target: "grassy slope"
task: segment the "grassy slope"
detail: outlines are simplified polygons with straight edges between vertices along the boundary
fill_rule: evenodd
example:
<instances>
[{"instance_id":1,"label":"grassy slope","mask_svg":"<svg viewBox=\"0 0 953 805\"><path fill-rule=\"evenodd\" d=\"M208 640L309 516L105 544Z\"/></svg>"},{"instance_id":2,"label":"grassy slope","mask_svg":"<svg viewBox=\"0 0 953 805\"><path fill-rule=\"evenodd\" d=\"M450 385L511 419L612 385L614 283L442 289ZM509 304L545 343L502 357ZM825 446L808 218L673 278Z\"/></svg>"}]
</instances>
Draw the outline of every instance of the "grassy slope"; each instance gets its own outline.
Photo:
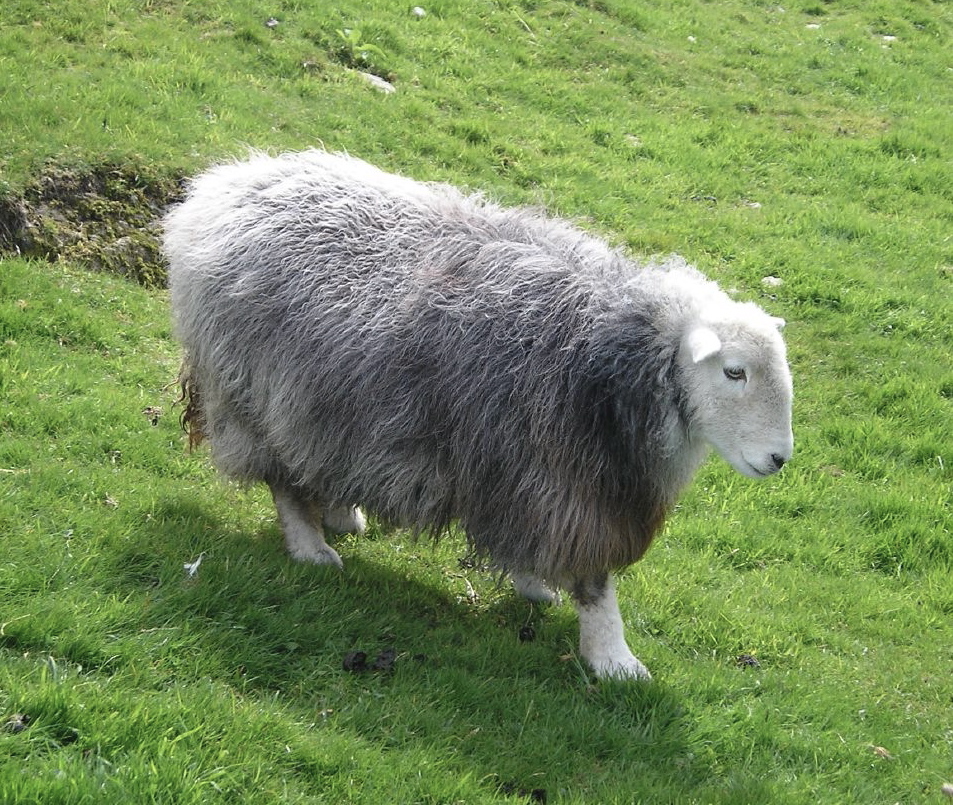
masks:
<instances>
[{"instance_id":1,"label":"grassy slope","mask_svg":"<svg viewBox=\"0 0 953 805\"><path fill-rule=\"evenodd\" d=\"M216 483L202 456L184 456L169 405L175 362L164 299L109 278L6 260L0 267L0 646L0 713L32 715L27 731L0 733L0 800L199 801L484 801L502 784L562 801L911 801L933 796L953 772L950 724L953 598L951 245L950 12L943 3L714 4L437 3L421 21L389 3L338 3L333 10L287 1L268 9L249 2L63 3L54 16L31 0L4 7L0 66L12 79L0 87L1 169L15 186L45 157L140 159L184 170L249 146L279 148L324 143L417 175L485 188L508 201L543 202L642 252L677 250L785 318L796 382L797 460L777 479L753 485L714 460L706 466L646 561L625 574L619 586L634 648L659 677L652 687L590 685L574 657L575 622L568 607L536 611L457 562L460 545L416 546L400 538L345 541L345 574L292 566L283 558L267 500ZM391 76L399 92L380 96L332 57L343 28L361 29L374 69ZM392 644L401 653L393 676L353 676L339 667L349 648L376 652ZM197 580L187 581L181 565L204 552ZM167 411L154 427L141 411L151 405ZM529 621L537 641L521 644L516 634ZM756 655L760 669L736 667L743 653ZM778 289L760 285L768 273L785 280Z\"/></svg>"}]
</instances>

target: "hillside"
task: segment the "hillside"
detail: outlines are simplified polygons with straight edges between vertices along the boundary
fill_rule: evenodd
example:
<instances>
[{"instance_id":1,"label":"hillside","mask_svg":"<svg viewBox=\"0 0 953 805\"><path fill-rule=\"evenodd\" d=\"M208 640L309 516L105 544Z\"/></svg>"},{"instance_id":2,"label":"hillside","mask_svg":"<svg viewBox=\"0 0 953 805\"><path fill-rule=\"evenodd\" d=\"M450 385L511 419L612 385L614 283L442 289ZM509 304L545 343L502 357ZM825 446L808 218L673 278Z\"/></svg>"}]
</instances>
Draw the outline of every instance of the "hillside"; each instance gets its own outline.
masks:
<instances>
[{"instance_id":1,"label":"hillside","mask_svg":"<svg viewBox=\"0 0 953 805\"><path fill-rule=\"evenodd\" d=\"M417 10L393 3L185 0L12 0L0 25L0 588L0 802L481 802L943 802L942 785L953 783L953 429L953 97L950 5L932 0L655 2L596 1L436 2ZM202 450L189 454L178 426L177 369L155 221L191 173L254 148L277 152L315 146L346 151L391 170L483 191L503 203L541 205L640 255L680 253L733 292L783 317L795 384L796 457L776 478L754 484L714 457L702 469L646 558L620 576L618 590L631 645L656 676L652 685L596 683L576 654L576 621L570 606L531 606L470 560L459 534L434 546L374 521L367 537L339 540L344 573L287 561L267 493L220 482Z\"/></svg>"}]
</instances>

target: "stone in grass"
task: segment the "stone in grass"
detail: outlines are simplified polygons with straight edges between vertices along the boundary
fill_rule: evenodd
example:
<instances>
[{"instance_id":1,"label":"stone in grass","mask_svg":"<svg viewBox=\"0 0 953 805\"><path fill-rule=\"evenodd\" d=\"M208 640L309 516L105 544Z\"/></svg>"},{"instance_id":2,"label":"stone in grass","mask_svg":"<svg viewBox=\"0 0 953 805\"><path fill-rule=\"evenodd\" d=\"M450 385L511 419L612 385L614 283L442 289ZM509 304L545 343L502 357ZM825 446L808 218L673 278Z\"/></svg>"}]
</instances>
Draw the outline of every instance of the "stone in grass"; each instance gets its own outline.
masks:
<instances>
[{"instance_id":1,"label":"stone in grass","mask_svg":"<svg viewBox=\"0 0 953 805\"><path fill-rule=\"evenodd\" d=\"M390 94L396 92L396 87L392 84L384 79L372 73L364 72L359 72L358 75L359 75L374 88L386 94Z\"/></svg>"}]
</instances>

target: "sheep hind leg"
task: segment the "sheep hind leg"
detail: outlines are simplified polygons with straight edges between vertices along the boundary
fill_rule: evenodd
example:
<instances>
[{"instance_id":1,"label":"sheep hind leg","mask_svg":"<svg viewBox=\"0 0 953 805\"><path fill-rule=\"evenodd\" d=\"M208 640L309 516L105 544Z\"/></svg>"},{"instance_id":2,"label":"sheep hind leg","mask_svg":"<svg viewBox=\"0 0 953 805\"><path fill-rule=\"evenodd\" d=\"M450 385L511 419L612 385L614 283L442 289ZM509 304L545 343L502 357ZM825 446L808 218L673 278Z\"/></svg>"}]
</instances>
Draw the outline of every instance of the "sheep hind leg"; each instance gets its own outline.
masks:
<instances>
[{"instance_id":1,"label":"sheep hind leg","mask_svg":"<svg viewBox=\"0 0 953 805\"><path fill-rule=\"evenodd\" d=\"M625 640L623 623L616 596L612 577L607 574L598 577L576 580L570 589L580 624L580 652L599 678L630 679L650 680L651 676L648 670L630 650Z\"/></svg>"},{"instance_id":2,"label":"sheep hind leg","mask_svg":"<svg viewBox=\"0 0 953 805\"><path fill-rule=\"evenodd\" d=\"M301 497L281 487L270 485L270 487L289 554L296 560L321 565L331 565L343 569L343 563L337 552L327 544L321 525L321 510L314 502Z\"/></svg>"},{"instance_id":3,"label":"sheep hind leg","mask_svg":"<svg viewBox=\"0 0 953 805\"><path fill-rule=\"evenodd\" d=\"M560 595L538 577L530 573L513 572L509 575L514 588L518 594L530 601L537 603L552 604L560 604Z\"/></svg>"},{"instance_id":4,"label":"sheep hind leg","mask_svg":"<svg viewBox=\"0 0 953 805\"><path fill-rule=\"evenodd\" d=\"M359 507L344 505L325 509L322 516L318 518L326 529L337 534L351 533L359 536L364 534L366 529L366 518Z\"/></svg>"}]
</instances>

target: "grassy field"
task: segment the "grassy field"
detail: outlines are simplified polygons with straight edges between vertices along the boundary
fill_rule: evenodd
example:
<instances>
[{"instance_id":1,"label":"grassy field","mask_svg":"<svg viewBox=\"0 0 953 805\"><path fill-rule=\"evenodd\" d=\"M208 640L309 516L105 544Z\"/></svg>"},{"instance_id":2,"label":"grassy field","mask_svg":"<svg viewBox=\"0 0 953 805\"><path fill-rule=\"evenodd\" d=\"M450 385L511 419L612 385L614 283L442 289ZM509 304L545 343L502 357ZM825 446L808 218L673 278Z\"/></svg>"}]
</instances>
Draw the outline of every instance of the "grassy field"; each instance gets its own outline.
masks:
<instances>
[{"instance_id":1,"label":"grassy field","mask_svg":"<svg viewBox=\"0 0 953 805\"><path fill-rule=\"evenodd\" d=\"M433 2L422 17L392 2L208 0L7 0L0 23L0 202L0 385L0 802L565 803L940 803L953 768L953 9L932 0L655 2ZM320 144L414 175L485 190L504 202L543 204L639 254L680 252L730 289L784 317L795 384L796 458L776 478L752 483L715 458L706 464L644 561L622 574L618 589L632 647L656 676L652 684L595 683L577 656L572 608L530 606L466 560L462 539L433 547L372 524L368 537L341 539L344 573L287 561L267 494L218 481L204 452L187 453L173 407L177 358L164 291L90 269L119 233L114 185L174 187L179 177L251 147L279 150ZM65 177L106 176L79 210L89 223L66 250L16 256L10 211L32 202L52 241L69 215L35 190ZM357 649L388 668L361 671L344 667ZM377 91L360 73L382 76L396 91Z\"/></svg>"}]
</instances>

